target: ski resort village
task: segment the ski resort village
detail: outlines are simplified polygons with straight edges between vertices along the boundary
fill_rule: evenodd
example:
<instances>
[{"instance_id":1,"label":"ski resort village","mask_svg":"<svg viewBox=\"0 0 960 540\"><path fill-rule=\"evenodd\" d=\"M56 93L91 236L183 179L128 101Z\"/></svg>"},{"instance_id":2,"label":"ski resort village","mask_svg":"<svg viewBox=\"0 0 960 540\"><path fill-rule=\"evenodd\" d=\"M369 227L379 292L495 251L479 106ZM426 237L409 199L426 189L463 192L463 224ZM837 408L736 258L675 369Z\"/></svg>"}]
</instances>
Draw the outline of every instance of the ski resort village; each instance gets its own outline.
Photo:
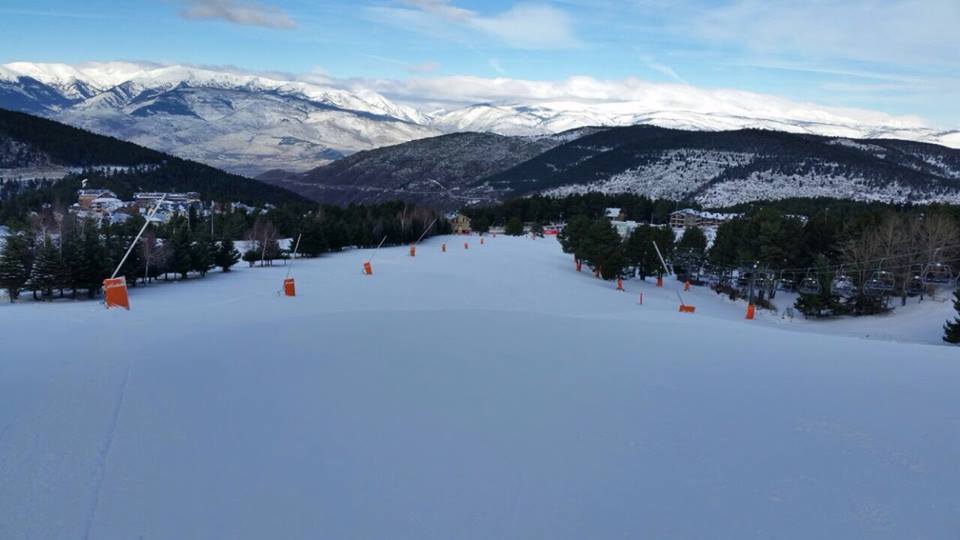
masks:
<instances>
[{"instance_id":1,"label":"ski resort village","mask_svg":"<svg viewBox=\"0 0 960 540\"><path fill-rule=\"evenodd\" d=\"M0 3L0 540L713 540L960 540L960 13L956 0L822 1L687 0L644 2L481 0L146 0L6 0Z\"/></svg>"}]
</instances>

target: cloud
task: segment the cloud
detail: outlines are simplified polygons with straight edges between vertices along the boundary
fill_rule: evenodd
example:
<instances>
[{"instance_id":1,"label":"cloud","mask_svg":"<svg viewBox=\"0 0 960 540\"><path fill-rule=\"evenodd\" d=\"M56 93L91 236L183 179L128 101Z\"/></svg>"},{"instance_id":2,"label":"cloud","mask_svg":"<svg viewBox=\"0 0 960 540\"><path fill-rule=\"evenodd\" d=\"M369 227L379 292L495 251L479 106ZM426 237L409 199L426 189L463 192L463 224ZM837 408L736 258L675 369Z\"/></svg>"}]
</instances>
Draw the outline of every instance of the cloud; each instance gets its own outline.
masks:
<instances>
[{"instance_id":1,"label":"cloud","mask_svg":"<svg viewBox=\"0 0 960 540\"><path fill-rule=\"evenodd\" d=\"M472 34L477 39L493 39L497 44L517 49L540 50L577 48L584 44L576 35L573 19L566 11L544 4L521 3L499 13L487 15L453 5L448 0L403 0L404 8L373 6L367 10L376 20L405 29L453 40L464 40L464 31Z\"/></svg>"},{"instance_id":2,"label":"cloud","mask_svg":"<svg viewBox=\"0 0 960 540\"><path fill-rule=\"evenodd\" d=\"M576 111L582 108L603 112L611 118L628 113L686 112L705 115L796 120L814 123L857 124L898 128L914 128L928 126L922 119L912 116L899 116L866 109L835 107L783 98L771 95L737 90L701 88L686 84L648 82L639 79L605 80L584 76L578 76L556 81L536 81L499 77L450 76L399 80L353 80L343 85L368 88L407 105L452 108L479 103L511 105L539 105L549 108Z\"/></svg>"},{"instance_id":3,"label":"cloud","mask_svg":"<svg viewBox=\"0 0 960 540\"><path fill-rule=\"evenodd\" d=\"M291 29L297 26L294 20L290 18L288 14L279 8L271 6L240 2L236 0L187 0L187 4L181 12L183 18L195 20L219 20L242 25L258 26L276 29Z\"/></svg>"},{"instance_id":4,"label":"cloud","mask_svg":"<svg viewBox=\"0 0 960 540\"><path fill-rule=\"evenodd\" d=\"M722 6L700 10L689 24L680 21L682 31L693 36L701 36L709 42L742 47L756 54L801 58L824 61L856 61L887 65L894 63L907 66L932 65L960 67L960 33L956 30L960 21L960 3L955 0L813 0L798 2L791 0L734 0Z\"/></svg>"},{"instance_id":5,"label":"cloud","mask_svg":"<svg viewBox=\"0 0 960 540\"><path fill-rule=\"evenodd\" d=\"M672 79L677 82L685 84L687 82L670 67L664 64L657 62L653 57L644 55L645 56L641 56L641 60L647 67Z\"/></svg>"}]
</instances>

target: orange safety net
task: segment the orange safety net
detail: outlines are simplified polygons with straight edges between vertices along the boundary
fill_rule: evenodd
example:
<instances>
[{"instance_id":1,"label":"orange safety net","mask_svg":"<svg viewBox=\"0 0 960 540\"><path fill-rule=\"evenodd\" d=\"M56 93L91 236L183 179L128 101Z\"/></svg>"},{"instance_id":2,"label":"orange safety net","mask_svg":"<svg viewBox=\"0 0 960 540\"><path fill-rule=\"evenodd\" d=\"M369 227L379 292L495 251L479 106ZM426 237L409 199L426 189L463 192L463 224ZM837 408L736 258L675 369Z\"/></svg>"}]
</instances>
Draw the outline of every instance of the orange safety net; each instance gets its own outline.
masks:
<instances>
[{"instance_id":1,"label":"orange safety net","mask_svg":"<svg viewBox=\"0 0 960 540\"><path fill-rule=\"evenodd\" d=\"M130 310L126 282L124 277L117 278L108 278L103 281L103 288L105 301L105 305L108 309L112 307L120 307Z\"/></svg>"}]
</instances>

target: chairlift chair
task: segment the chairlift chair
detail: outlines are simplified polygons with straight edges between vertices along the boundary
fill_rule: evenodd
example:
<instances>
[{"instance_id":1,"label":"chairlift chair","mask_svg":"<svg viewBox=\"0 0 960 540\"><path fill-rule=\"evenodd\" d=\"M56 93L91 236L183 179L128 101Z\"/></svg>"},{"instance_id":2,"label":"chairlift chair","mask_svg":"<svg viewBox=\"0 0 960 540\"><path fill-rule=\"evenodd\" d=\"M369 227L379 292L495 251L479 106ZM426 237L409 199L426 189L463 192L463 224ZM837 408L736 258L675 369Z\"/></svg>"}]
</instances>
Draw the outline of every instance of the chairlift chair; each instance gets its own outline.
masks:
<instances>
[{"instance_id":1,"label":"chairlift chair","mask_svg":"<svg viewBox=\"0 0 960 540\"><path fill-rule=\"evenodd\" d=\"M813 274L812 270L808 270L807 275L801 280L797 289L800 294L807 295L819 295L822 290L819 279Z\"/></svg>"},{"instance_id":2,"label":"chairlift chair","mask_svg":"<svg viewBox=\"0 0 960 540\"><path fill-rule=\"evenodd\" d=\"M872 274L870 278L863 284L863 290L866 295L877 296L886 294L894 290L896 285L896 279L893 273L888 271L882 271L878 270Z\"/></svg>"},{"instance_id":3,"label":"chairlift chair","mask_svg":"<svg viewBox=\"0 0 960 540\"><path fill-rule=\"evenodd\" d=\"M856 295L857 288L852 278L843 271L843 267L842 266L831 282L831 293L844 298L850 298Z\"/></svg>"},{"instance_id":4,"label":"chairlift chair","mask_svg":"<svg viewBox=\"0 0 960 540\"><path fill-rule=\"evenodd\" d=\"M779 279L777 283L777 287L781 290L786 291L792 291L796 289L796 277L794 273L789 271L782 271L780 274Z\"/></svg>"},{"instance_id":5,"label":"chairlift chair","mask_svg":"<svg viewBox=\"0 0 960 540\"><path fill-rule=\"evenodd\" d=\"M943 263L938 262L927 264L923 271L922 277L924 284L933 285L948 285L954 282L954 277L951 266Z\"/></svg>"},{"instance_id":6,"label":"chairlift chair","mask_svg":"<svg viewBox=\"0 0 960 540\"><path fill-rule=\"evenodd\" d=\"M915 267L911 269L911 277L904 282L904 292L909 296L914 296L922 294L926 287L926 285L923 279L923 267Z\"/></svg>"}]
</instances>

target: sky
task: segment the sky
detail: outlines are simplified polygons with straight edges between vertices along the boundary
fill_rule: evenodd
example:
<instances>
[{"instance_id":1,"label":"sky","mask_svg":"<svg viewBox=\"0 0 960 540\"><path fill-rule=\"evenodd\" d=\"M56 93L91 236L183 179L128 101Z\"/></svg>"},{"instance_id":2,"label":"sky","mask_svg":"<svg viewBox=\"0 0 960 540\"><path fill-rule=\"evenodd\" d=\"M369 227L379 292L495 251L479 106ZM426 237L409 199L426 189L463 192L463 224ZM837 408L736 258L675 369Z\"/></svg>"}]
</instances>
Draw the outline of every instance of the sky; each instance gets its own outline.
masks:
<instances>
[{"instance_id":1,"label":"sky","mask_svg":"<svg viewBox=\"0 0 960 540\"><path fill-rule=\"evenodd\" d=\"M379 89L399 84L432 93L448 80L471 81L479 88L503 87L514 82L538 81L536 88L599 84L608 90L640 82L747 91L835 107L868 109L922 119L925 124L944 129L960 129L960 0L626 0L486 1L450 0L83 0L1 0L0 5L0 64L17 61L70 63L123 60L217 66L309 76L374 81Z\"/></svg>"}]
</instances>

